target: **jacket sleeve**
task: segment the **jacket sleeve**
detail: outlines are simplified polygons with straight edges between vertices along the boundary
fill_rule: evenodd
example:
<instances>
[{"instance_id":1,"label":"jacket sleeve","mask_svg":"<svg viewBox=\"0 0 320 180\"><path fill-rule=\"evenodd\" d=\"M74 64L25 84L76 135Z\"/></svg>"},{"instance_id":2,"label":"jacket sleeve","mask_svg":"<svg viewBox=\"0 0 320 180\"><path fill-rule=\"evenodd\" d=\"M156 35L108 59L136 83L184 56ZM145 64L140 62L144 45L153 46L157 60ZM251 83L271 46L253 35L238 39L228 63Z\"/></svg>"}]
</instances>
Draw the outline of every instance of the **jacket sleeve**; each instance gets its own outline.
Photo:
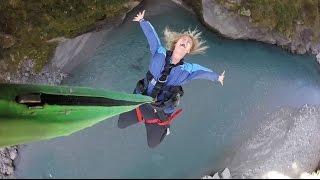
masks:
<instances>
[{"instance_id":1,"label":"jacket sleeve","mask_svg":"<svg viewBox=\"0 0 320 180\"><path fill-rule=\"evenodd\" d=\"M150 23L149 21L143 20L141 21L140 22L140 26L142 29L147 39L150 49L152 55L154 55L158 49L160 46L161 48L161 43L157 34L154 28Z\"/></svg>"},{"instance_id":2,"label":"jacket sleeve","mask_svg":"<svg viewBox=\"0 0 320 180\"><path fill-rule=\"evenodd\" d=\"M191 81L191 80L198 79L205 79L215 82L213 81L218 81L218 79L219 75L214 71L210 69L204 67L198 64L190 63L184 63L183 66L183 70L187 71L188 73L188 74L187 78L181 83L184 84Z\"/></svg>"}]
</instances>

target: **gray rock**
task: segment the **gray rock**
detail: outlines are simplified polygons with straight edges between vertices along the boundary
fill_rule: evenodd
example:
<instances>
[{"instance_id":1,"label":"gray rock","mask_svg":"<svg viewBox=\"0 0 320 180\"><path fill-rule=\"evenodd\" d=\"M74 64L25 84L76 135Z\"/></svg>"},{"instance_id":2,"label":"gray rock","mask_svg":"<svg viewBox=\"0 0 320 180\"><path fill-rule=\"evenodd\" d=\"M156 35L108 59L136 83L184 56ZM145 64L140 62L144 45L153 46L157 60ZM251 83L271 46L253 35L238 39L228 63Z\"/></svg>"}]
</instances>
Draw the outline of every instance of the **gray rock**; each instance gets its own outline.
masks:
<instances>
[{"instance_id":1,"label":"gray rock","mask_svg":"<svg viewBox=\"0 0 320 180\"><path fill-rule=\"evenodd\" d=\"M190 12L193 13L193 10L184 3L183 0L171 0L171 1L184 8Z\"/></svg>"},{"instance_id":2,"label":"gray rock","mask_svg":"<svg viewBox=\"0 0 320 180\"><path fill-rule=\"evenodd\" d=\"M229 167L232 171L232 177L241 178L261 178L267 176L271 173L278 174L289 177L298 178L302 172L313 172L318 166L320 155L319 153L320 149L319 133L320 129L320 106L304 106L298 109L294 108L283 108L269 115L255 135L242 145L238 152L235 155Z\"/></svg>"},{"instance_id":3,"label":"gray rock","mask_svg":"<svg viewBox=\"0 0 320 180\"><path fill-rule=\"evenodd\" d=\"M262 41L267 41L273 43L277 41L267 29L262 28L258 28L252 25L252 24L249 20L250 18L246 16L241 16L229 10L223 6L219 4L216 0L202 0L203 12L203 16L204 22L212 28L216 30L223 35L230 38L235 39L254 39Z\"/></svg>"},{"instance_id":4,"label":"gray rock","mask_svg":"<svg viewBox=\"0 0 320 180\"><path fill-rule=\"evenodd\" d=\"M10 152L16 150L16 147L9 147L5 148L0 148L0 178L11 178L13 176L14 170L13 162L11 158L10 157Z\"/></svg>"},{"instance_id":5,"label":"gray rock","mask_svg":"<svg viewBox=\"0 0 320 180\"><path fill-rule=\"evenodd\" d=\"M221 174L222 179L231 179L231 175L229 170L230 169L226 168L225 169Z\"/></svg>"},{"instance_id":6,"label":"gray rock","mask_svg":"<svg viewBox=\"0 0 320 180\"><path fill-rule=\"evenodd\" d=\"M7 175L8 176L13 175L14 171L14 170L13 166L5 166L5 168L3 170L3 174Z\"/></svg>"},{"instance_id":7,"label":"gray rock","mask_svg":"<svg viewBox=\"0 0 320 180\"><path fill-rule=\"evenodd\" d=\"M212 179L220 179L220 175L219 177L218 173L219 172L215 173L212 177Z\"/></svg>"},{"instance_id":8,"label":"gray rock","mask_svg":"<svg viewBox=\"0 0 320 180\"><path fill-rule=\"evenodd\" d=\"M1 163L9 165L12 163L12 160L9 158L5 156L2 156L1 159Z\"/></svg>"},{"instance_id":9,"label":"gray rock","mask_svg":"<svg viewBox=\"0 0 320 180\"><path fill-rule=\"evenodd\" d=\"M12 159L10 160L14 160L16 158L18 154L17 149L12 149L9 153L9 157Z\"/></svg>"},{"instance_id":10,"label":"gray rock","mask_svg":"<svg viewBox=\"0 0 320 180\"><path fill-rule=\"evenodd\" d=\"M6 149L4 148L0 148L0 155L5 155L6 151Z\"/></svg>"},{"instance_id":11,"label":"gray rock","mask_svg":"<svg viewBox=\"0 0 320 180\"><path fill-rule=\"evenodd\" d=\"M212 176L207 175L201 178L202 179L213 179Z\"/></svg>"},{"instance_id":12,"label":"gray rock","mask_svg":"<svg viewBox=\"0 0 320 180\"><path fill-rule=\"evenodd\" d=\"M24 73L25 78L26 77L29 77L31 75L28 73Z\"/></svg>"},{"instance_id":13,"label":"gray rock","mask_svg":"<svg viewBox=\"0 0 320 180\"><path fill-rule=\"evenodd\" d=\"M251 17L249 16L251 16L251 13L250 9L247 9L244 8L240 9L240 13L239 11L240 15Z\"/></svg>"},{"instance_id":14,"label":"gray rock","mask_svg":"<svg viewBox=\"0 0 320 180\"><path fill-rule=\"evenodd\" d=\"M318 62L320 65L320 53L319 54L318 53L316 57Z\"/></svg>"},{"instance_id":15,"label":"gray rock","mask_svg":"<svg viewBox=\"0 0 320 180\"><path fill-rule=\"evenodd\" d=\"M216 0L202 0L203 13L202 16L205 24L212 29L218 32L222 35L229 38L236 39L250 39L272 44L276 44L286 49L290 49L292 53L304 54L308 52L315 54L318 54L320 51L320 47L316 46L312 46L312 37L314 36L314 32L309 28L302 23L297 22L294 37L290 38L290 39L273 30L269 30L265 28L254 26L250 18L251 14L250 10L242 9L236 14L231 8L226 7L222 5ZM239 3L237 2L232 2L233 3ZM228 1L229 5L231 3ZM319 39L317 43L319 44Z\"/></svg>"},{"instance_id":16,"label":"gray rock","mask_svg":"<svg viewBox=\"0 0 320 180\"><path fill-rule=\"evenodd\" d=\"M58 43L62 43L68 40L69 40L69 38L61 37L57 37L52 39L51 39L46 42L50 43L57 42Z\"/></svg>"},{"instance_id":17,"label":"gray rock","mask_svg":"<svg viewBox=\"0 0 320 180\"><path fill-rule=\"evenodd\" d=\"M308 51L307 50L304 46L299 46L297 50L296 51L297 54L304 54Z\"/></svg>"}]
</instances>

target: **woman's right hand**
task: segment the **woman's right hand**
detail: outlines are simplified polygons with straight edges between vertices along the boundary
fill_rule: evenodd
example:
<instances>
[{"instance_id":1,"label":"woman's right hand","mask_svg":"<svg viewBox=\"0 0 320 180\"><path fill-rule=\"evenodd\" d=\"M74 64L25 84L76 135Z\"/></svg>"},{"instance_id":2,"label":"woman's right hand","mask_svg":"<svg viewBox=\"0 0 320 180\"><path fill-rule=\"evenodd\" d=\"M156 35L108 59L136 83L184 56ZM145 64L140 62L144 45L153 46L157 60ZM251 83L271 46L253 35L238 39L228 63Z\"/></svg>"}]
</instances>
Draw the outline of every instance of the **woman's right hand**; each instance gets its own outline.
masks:
<instances>
[{"instance_id":1,"label":"woman's right hand","mask_svg":"<svg viewBox=\"0 0 320 180\"><path fill-rule=\"evenodd\" d=\"M136 17L134 17L133 21L135 21L139 22L144 18L145 10L143 10L143 11L138 13Z\"/></svg>"},{"instance_id":2,"label":"woman's right hand","mask_svg":"<svg viewBox=\"0 0 320 180\"><path fill-rule=\"evenodd\" d=\"M223 72L218 78L218 80L221 84L223 86L225 74L225 71L223 71Z\"/></svg>"}]
</instances>

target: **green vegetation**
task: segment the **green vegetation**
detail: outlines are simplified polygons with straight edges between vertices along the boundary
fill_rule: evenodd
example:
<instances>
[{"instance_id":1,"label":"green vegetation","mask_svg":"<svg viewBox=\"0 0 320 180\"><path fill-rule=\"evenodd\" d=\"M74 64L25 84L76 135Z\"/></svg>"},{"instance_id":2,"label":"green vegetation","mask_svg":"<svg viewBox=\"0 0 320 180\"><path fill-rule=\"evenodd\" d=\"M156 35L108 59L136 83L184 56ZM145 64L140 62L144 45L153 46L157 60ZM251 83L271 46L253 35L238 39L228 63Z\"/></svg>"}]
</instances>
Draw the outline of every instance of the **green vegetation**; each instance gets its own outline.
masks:
<instances>
[{"instance_id":1,"label":"green vegetation","mask_svg":"<svg viewBox=\"0 0 320 180\"><path fill-rule=\"evenodd\" d=\"M290 38L293 34L295 30L295 24L298 22L302 23L306 26L314 30L315 32L319 32L319 10L320 2L317 0L280 0L282 1L276 0L250 0L246 1L243 1L243 5L251 10L252 14L252 18L254 22L270 29L275 29L282 33Z\"/></svg>"},{"instance_id":2,"label":"green vegetation","mask_svg":"<svg viewBox=\"0 0 320 180\"><path fill-rule=\"evenodd\" d=\"M318 0L242 0L240 4L236 4L232 7L237 7L235 10L239 12L239 14L245 10L250 10L251 15L250 15L254 23L259 26L265 27L271 30L275 30L281 33L290 39L295 32L295 25L298 23L302 24L306 27L311 28L317 35L320 31L319 29L320 27L319 21L320 1ZM225 6L230 6L230 1L222 0L218 0L219 3Z\"/></svg>"},{"instance_id":3,"label":"green vegetation","mask_svg":"<svg viewBox=\"0 0 320 180\"><path fill-rule=\"evenodd\" d=\"M16 42L9 48L3 45L4 40L1 37L0 46L0 59L11 65L9 71L14 71L21 62L26 58L34 59L36 64L36 70L39 71L52 55L57 44L55 43L48 43L47 41L53 38L62 36L71 38L83 33L94 27L96 22L104 19L109 20L123 13L129 9L126 5L130 0L46 0L30 0L26 1L22 0L6 0L0 2L0 36L9 35L13 37Z\"/></svg>"}]
</instances>

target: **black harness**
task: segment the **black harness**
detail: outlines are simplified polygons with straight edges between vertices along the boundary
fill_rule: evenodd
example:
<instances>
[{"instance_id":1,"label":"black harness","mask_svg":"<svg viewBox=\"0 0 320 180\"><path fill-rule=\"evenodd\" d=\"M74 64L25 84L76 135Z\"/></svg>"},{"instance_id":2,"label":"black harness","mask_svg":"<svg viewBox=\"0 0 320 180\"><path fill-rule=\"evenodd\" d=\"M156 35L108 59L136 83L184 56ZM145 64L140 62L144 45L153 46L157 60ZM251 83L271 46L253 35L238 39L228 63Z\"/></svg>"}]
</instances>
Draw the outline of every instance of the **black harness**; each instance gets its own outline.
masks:
<instances>
[{"instance_id":1,"label":"black harness","mask_svg":"<svg viewBox=\"0 0 320 180\"><path fill-rule=\"evenodd\" d=\"M172 51L167 51L166 54L165 63L164 68L161 74L161 76L158 80L154 79L154 77L150 71L147 72L145 78L140 80L137 82L137 86L135 90L136 93L141 93L139 94L147 95L147 90L149 83L155 84L154 85L154 87L150 96L156 100L156 101L153 105L157 106L158 107L165 107L171 104L175 106L177 106L179 102L178 102L180 97L183 96L183 90L181 86L165 86L172 68L183 64L183 58L179 63L175 64L171 64L170 61L172 53ZM160 94L164 94L164 99L161 101L157 101L157 99Z\"/></svg>"}]
</instances>

